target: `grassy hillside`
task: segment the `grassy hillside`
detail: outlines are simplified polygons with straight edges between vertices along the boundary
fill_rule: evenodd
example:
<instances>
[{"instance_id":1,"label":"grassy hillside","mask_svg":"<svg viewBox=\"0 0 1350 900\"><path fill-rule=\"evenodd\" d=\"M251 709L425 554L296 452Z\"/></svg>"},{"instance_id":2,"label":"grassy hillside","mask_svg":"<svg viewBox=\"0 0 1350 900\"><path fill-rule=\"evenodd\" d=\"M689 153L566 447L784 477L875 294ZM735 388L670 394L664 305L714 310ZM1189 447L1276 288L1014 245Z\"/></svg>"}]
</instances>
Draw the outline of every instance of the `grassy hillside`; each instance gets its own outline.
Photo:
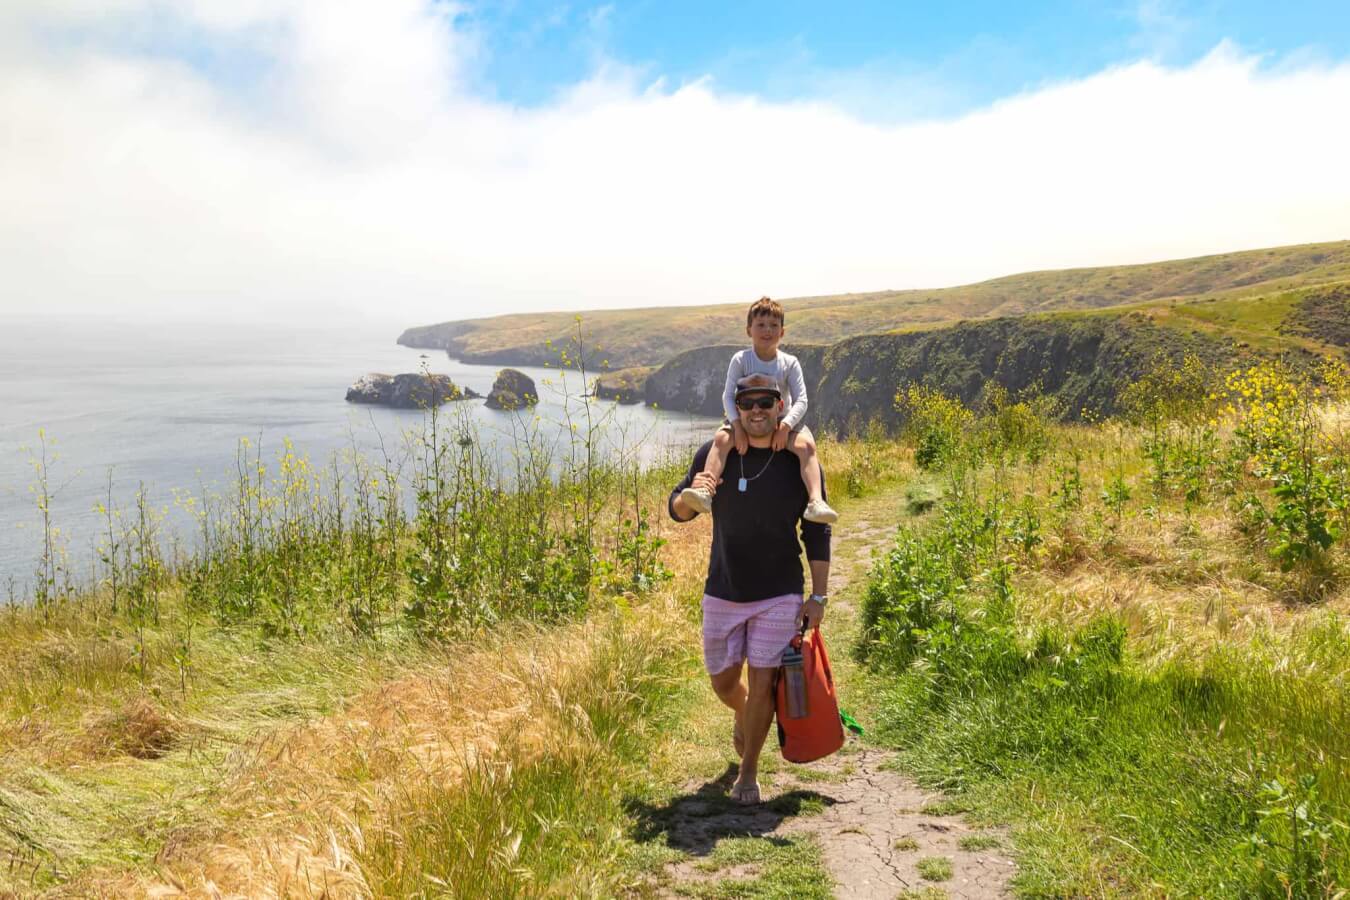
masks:
<instances>
[{"instance_id":1,"label":"grassy hillside","mask_svg":"<svg viewBox=\"0 0 1350 900\"><path fill-rule=\"evenodd\" d=\"M1250 251L1150 264L1025 273L966 286L786 299L790 339L802 343L833 343L852 336L973 319L1067 310L1099 309L1123 305L1198 298L1229 303L1312 285L1350 279L1350 241ZM612 368L659 364L683 351L713 344L743 342L743 314L752 297L732 303L709 306L590 311L581 313L591 366ZM519 314L445 323L408 329L398 341L409 346L444 349L467 361L496 364L558 363L559 351L577 333L576 313Z\"/></svg>"},{"instance_id":2,"label":"grassy hillside","mask_svg":"<svg viewBox=\"0 0 1350 900\"><path fill-rule=\"evenodd\" d=\"M407 471L354 463L348 496L289 454L201 508L206 554L170 560L157 551L139 510L109 521L115 545L95 583L74 592L58 567L33 606L0 611L0 896L606 896L791 897L823 895L828 847L805 839L793 821L826 813L837 783L826 769L784 766L819 791L769 790L771 825L759 832L702 829L699 847L670 840L679 808L703 824L730 805L714 780L691 793L690 782L724 767L731 730L697 663L697 621L709 522L673 528L661 518L681 460L657 469L579 466L506 495L451 422L442 436L426 432ZM844 516L835 540L841 580L829 627L856 601L861 630L832 630L842 683L848 704L901 767L949 796L919 810L878 802L878 815L970 813L1016 861L1019 896L1341 897L1350 879L1350 438L1345 371L1326 379L1322 395L1271 366L1234 373L1190 361L1182 368L1153 367L1131 390L1132 423L1053 424L1040 401L989 393L975 412L930 389L906 392L911 415L903 438L823 439L821 453ZM850 559L869 559L868 542L890 533L888 550L849 584ZM417 497L415 516L402 514L401 490ZM854 778L855 757L843 759L838 778Z\"/></svg>"},{"instance_id":3,"label":"grassy hillside","mask_svg":"<svg viewBox=\"0 0 1350 900\"><path fill-rule=\"evenodd\" d=\"M1350 285L1339 283L1246 297L1205 298L1188 302L1159 301L1090 311L1081 310L969 321L939 328L849 338L830 346L818 368L807 369L814 380L808 387L819 422L852 431L874 418L893 428L904 418L891 402L897 386L918 382L973 404L991 383L1015 392L1034 389L1055 402L1056 417L1067 420L1116 414L1122 391L1160 361L1177 362L1189 354L1212 366L1241 367L1263 359L1280 359L1297 369L1314 368L1323 357L1343 357L1350 329Z\"/></svg>"},{"instance_id":4,"label":"grassy hillside","mask_svg":"<svg viewBox=\"0 0 1350 900\"><path fill-rule=\"evenodd\" d=\"M859 655L877 675L882 739L896 747L907 770L958 795L951 805L1010 825L1020 854L1016 886L1024 896L1343 897L1350 880L1350 645L1347 627L1347 467L1343 369L1320 390L1268 364L1228 375L1191 365L1155 368L1129 391L1136 424L1049 425L1036 402L990 404L975 414L936 392L912 390L906 437L919 467L891 549L875 566L866 590ZM876 468L863 456L845 476L863 494Z\"/></svg>"},{"instance_id":5,"label":"grassy hillside","mask_svg":"<svg viewBox=\"0 0 1350 900\"><path fill-rule=\"evenodd\" d=\"M973 404L990 383L1016 393L1033 388L1054 402L1057 419L1070 420L1116 413L1122 390L1161 360L1177 362L1189 354L1213 366L1242 366L1264 359L1279 358L1302 370L1315 365L1324 356L1342 356L1350 333L1350 284L1338 283L1247 297L1205 298L1189 302L1153 301L1125 306L972 320L950 325L850 337L829 345L788 344L784 347L802 361L811 402L808 425L855 433L874 420L894 431L904 419L892 402L898 386L918 382ZM719 416L725 361L737 345L722 344L681 352L654 371L622 370L631 382L645 371L645 402L663 409Z\"/></svg>"}]
</instances>

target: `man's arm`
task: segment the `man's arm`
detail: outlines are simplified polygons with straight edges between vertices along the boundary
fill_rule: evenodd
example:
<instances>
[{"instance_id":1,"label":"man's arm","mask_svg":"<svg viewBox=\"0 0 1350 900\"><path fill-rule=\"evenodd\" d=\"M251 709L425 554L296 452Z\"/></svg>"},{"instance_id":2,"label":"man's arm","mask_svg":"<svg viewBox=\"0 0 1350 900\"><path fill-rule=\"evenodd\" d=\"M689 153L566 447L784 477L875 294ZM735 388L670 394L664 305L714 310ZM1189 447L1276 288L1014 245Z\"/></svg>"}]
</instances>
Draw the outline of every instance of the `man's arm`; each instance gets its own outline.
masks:
<instances>
[{"instance_id":1,"label":"man's arm","mask_svg":"<svg viewBox=\"0 0 1350 900\"><path fill-rule=\"evenodd\" d=\"M827 595L830 568L832 528L829 524L810 522L803 519L800 524L802 542L805 548L811 576L811 594ZM818 628L824 616L824 605L808 601L803 606L797 622L799 630L804 619L808 624L808 628ZM828 499L824 497L825 474L822 466L820 470L823 499Z\"/></svg>"},{"instance_id":2,"label":"man's arm","mask_svg":"<svg viewBox=\"0 0 1350 900\"><path fill-rule=\"evenodd\" d=\"M811 577L811 593L815 595L828 596L830 561L808 559ZM803 605L802 610L798 617L797 626L800 631L804 620L810 629L818 628L823 620L825 609L825 605L808 600Z\"/></svg>"}]
</instances>

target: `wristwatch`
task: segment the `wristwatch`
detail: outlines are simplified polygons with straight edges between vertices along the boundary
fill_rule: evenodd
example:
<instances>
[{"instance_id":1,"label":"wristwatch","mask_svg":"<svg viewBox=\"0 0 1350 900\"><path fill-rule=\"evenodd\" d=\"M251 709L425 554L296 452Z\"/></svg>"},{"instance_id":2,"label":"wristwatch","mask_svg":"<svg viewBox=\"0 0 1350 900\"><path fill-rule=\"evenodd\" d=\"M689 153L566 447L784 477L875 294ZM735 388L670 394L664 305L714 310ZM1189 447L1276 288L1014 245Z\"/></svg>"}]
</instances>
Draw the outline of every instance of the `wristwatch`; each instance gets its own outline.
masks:
<instances>
[{"instance_id":1,"label":"wristwatch","mask_svg":"<svg viewBox=\"0 0 1350 900\"><path fill-rule=\"evenodd\" d=\"M817 601L821 606L823 608L828 604L828 595L812 593L808 598L809 601Z\"/></svg>"}]
</instances>

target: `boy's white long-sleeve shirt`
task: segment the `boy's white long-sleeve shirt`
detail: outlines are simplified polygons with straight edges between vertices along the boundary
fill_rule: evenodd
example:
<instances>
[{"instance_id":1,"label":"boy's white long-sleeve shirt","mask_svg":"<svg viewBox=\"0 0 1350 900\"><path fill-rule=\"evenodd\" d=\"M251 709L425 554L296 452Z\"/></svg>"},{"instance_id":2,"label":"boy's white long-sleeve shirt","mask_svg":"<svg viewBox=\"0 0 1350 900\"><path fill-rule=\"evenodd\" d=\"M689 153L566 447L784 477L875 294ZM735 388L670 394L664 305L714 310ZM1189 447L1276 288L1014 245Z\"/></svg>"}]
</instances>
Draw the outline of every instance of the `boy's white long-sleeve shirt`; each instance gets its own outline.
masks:
<instances>
[{"instance_id":1,"label":"boy's white long-sleeve shirt","mask_svg":"<svg viewBox=\"0 0 1350 900\"><path fill-rule=\"evenodd\" d=\"M797 357L779 350L773 360L765 361L759 358L752 347L735 353L729 363L724 393L724 410L729 422L735 422L739 414L734 402L737 383L740 379L752 374L763 374L774 378L789 405L783 419L793 430L799 426L808 409L808 400L803 371Z\"/></svg>"}]
</instances>

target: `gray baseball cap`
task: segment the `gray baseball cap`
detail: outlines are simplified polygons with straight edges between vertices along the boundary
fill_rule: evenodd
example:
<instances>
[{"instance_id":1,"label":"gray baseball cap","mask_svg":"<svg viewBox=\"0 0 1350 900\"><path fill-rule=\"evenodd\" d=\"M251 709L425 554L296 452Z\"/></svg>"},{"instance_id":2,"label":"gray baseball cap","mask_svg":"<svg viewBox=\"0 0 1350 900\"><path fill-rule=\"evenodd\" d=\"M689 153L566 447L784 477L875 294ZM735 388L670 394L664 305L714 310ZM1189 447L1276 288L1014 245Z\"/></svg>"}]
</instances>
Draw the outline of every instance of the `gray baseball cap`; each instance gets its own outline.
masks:
<instances>
[{"instance_id":1,"label":"gray baseball cap","mask_svg":"<svg viewBox=\"0 0 1350 900\"><path fill-rule=\"evenodd\" d=\"M776 380L765 374L752 374L738 379L735 394L736 400L744 395L754 393L768 393L782 400L781 390Z\"/></svg>"}]
</instances>

